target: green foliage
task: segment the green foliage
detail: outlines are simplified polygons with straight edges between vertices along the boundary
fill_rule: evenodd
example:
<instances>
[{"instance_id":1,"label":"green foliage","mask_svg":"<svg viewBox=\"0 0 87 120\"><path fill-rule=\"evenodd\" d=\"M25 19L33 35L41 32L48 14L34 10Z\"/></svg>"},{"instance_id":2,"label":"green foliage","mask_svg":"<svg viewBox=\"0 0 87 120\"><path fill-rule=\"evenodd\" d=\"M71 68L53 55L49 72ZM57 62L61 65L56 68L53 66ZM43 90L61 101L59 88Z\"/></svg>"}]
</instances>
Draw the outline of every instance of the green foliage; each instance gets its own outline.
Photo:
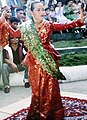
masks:
<instances>
[{"instance_id":1,"label":"green foliage","mask_svg":"<svg viewBox=\"0 0 87 120\"><path fill-rule=\"evenodd\" d=\"M82 52L84 53L79 53L69 54L65 55L67 54L63 55L62 55L61 59L59 61L60 66L71 66L82 65L86 65L87 63L87 53L86 53Z\"/></svg>"},{"instance_id":2,"label":"green foliage","mask_svg":"<svg viewBox=\"0 0 87 120\"><path fill-rule=\"evenodd\" d=\"M71 53L63 55L62 56L60 60L59 61L60 66L71 66L82 65L86 65L87 63L87 52L80 52L76 53ZM78 47L87 46L87 37L86 39L74 40L67 41L63 41L53 42L54 47L57 48L73 47Z\"/></svg>"}]
</instances>

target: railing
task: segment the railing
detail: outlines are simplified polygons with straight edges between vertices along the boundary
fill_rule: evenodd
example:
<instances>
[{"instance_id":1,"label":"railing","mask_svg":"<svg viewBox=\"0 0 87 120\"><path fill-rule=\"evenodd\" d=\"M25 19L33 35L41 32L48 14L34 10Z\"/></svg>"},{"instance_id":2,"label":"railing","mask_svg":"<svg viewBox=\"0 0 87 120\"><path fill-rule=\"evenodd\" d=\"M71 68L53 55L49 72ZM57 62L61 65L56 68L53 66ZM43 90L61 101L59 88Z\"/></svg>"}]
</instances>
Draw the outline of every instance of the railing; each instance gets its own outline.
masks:
<instances>
[{"instance_id":1,"label":"railing","mask_svg":"<svg viewBox=\"0 0 87 120\"><path fill-rule=\"evenodd\" d=\"M83 52L87 52L87 46L82 46L84 47L73 47L61 48L54 48L61 54L67 54L72 53Z\"/></svg>"}]
</instances>

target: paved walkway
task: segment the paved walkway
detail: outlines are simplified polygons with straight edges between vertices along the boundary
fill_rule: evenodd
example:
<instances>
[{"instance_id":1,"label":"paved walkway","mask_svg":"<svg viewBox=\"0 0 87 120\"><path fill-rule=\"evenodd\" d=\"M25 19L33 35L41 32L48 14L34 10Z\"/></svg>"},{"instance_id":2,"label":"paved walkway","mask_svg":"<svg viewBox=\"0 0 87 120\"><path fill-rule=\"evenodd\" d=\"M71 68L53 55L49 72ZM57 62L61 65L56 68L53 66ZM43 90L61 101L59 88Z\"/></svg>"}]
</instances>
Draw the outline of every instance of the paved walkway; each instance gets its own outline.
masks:
<instances>
[{"instance_id":1,"label":"paved walkway","mask_svg":"<svg viewBox=\"0 0 87 120\"><path fill-rule=\"evenodd\" d=\"M21 109L28 107L30 105L31 97L31 88L25 88L22 86L20 87L11 87L11 89L10 93L6 94L1 90L0 93L0 120L2 120L12 114L20 110ZM76 82L72 82L62 83L58 84L60 85L61 95L64 96L72 97L74 98L87 99L87 81L78 81Z\"/></svg>"},{"instance_id":2,"label":"paved walkway","mask_svg":"<svg viewBox=\"0 0 87 120\"><path fill-rule=\"evenodd\" d=\"M64 74L68 82L69 81L74 81L83 80L87 80L87 65L80 65L78 66L72 66L60 67L60 71Z\"/></svg>"},{"instance_id":3,"label":"paved walkway","mask_svg":"<svg viewBox=\"0 0 87 120\"><path fill-rule=\"evenodd\" d=\"M14 113L24 108L26 108L30 105L31 99L31 93L30 96L26 98L22 98L21 95L16 96L19 97L17 96L21 97L21 100L19 100L15 102L5 105L5 106L0 108L0 120L4 120L3 119L8 117ZM86 94L82 94L69 92L65 92L61 91L61 95L64 96L72 97L77 98L83 99L87 99L87 95ZM9 93L6 99L7 100L10 94L11 93ZM29 89L28 92L32 90L30 89ZM3 103L4 105L4 100ZM10 101L12 102L12 100ZM10 97L11 99L11 96Z\"/></svg>"},{"instance_id":4,"label":"paved walkway","mask_svg":"<svg viewBox=\"0 0 87 120\"><path fill-rule=\"evenodd\" d=\"M61 94L62 96L75 97L73 98L87 99L87 78L86 78L87 76L87 66L78 66L78 68L74 66L75 67L60 68L62 72L66 73L66 76L68 80L66 81L68 82L64 81L61 83L59 83L60 87ZM20 109L25 108L30 105L31 97L31 88L26 88L23 86L23 82L20 82L20 86L16 87L16 86L11 86L11 90L9 94L4 93L2 88L0 88L0 120L2 120L15 112L19 111ZM14 77L15 79L17 83L17 79ZM76 78L80 78L81 79L76 79ZM14 84L14 83L12 83L10 84ZM84 77L85 79L83 79ZM68 79L69 78L71 79ZM15 84L16 85L16 82Z\"/></svg>"}]
</instances>

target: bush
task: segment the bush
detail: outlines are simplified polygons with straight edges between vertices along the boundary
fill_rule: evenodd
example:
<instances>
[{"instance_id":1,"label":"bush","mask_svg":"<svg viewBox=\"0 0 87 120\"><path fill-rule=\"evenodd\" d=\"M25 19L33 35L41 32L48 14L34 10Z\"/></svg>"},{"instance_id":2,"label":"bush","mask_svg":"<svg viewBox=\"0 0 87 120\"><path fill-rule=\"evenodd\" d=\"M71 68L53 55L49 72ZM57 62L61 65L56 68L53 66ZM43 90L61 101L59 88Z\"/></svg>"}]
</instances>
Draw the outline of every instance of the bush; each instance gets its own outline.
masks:
<instances>
[{"instance_id":1,"label":"bush","mask_svg":"<svg viewBox=\"0 0 87 120\"><path fill-rule=\"evenodd\" d=\"M67 54L68 55L64 54L66 55L62 55L61 59L59 61L60 66L71 66L82 65L86 65L87 63L87 53L85 52L83 52L81 53Z\"/></svg>"}]
</instances>

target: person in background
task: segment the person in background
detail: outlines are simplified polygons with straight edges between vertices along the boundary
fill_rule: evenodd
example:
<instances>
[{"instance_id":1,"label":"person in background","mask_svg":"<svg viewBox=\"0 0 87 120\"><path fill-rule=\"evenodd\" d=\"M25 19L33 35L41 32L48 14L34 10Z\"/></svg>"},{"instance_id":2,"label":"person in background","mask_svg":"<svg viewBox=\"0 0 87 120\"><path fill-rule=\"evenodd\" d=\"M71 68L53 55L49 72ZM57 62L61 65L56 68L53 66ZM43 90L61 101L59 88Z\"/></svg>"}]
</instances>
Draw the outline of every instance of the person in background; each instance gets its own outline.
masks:
<instances>
[{"instance_id":1,"label":"person in background","mask_svg":"<svg viewBox=\"0 0 87 120\"><path fill-rule=\"evenodd\" d=\"M84 0L85 2L86 7L85 5L85 10L87 13L87 1L85 0Z\"/></svg>"},{"instance_id":2,"label":"person in background","mask_svg":"<svg viewBox=\"0 0 87 120\"><path fill-rule=\"evenodd\" d=\"M3 16L4 16L3 18L1 13L0 22L0 46L4 47L4 46L8 44L8 38L9 32L5 29L4 25L5 26L4 22L5 24L6 20L9 24L9 20L11 16L12 16L10 7L8 6L3 7L1 10L3 14L4 9L5 11L5 12Z\"/></svg>"},{"instance_id":3,"label":"person in background","mask_svg":"<svg viewBox=\"0 0 87 120\"><path fill-rule=\"evenodd\" d=\"M45 19L49 21L56 21L54 8L52 4L51 6L53 7L48 8L50 7L45 8ZM50 11L50 9L51 9L51 10Z\"/></svg>"},{"instance_id":4,"label":"person in background","mask_svg":"<svg viewBox=\"0 0 87 120\"><path fill-rule=\"evenodd\" d=\"M14 30L17 30L18 26L19 21L20 22L18 18L14 16L12 16L9 21L11 26ZM24 44L23 38L21 37L20 36L19 42L23 48L23 50L24 48L26 52L27 50L27 49L25 45ZM28 85L28 80L26 79L25 81L24 79L25 85L26 88L29 84Z\"/></svg>"},{"instance_id":5,"label":"person in background","mask_svg":"<svg viewBox=\"0 0 87 120\"><path fill-rule=\"evenodd\" d=\"M52 5L55 6L57 3L57 1L55 0L49 0L48 5L49 8L51 4Z\"/></svg>"},{"instance_id":6,"label":"person in background","mask_svg":"<svg viewBox=\"0 0 87 120\"><path fill-rule=\"evenodd\" d=\"M5 6L0 10L2 11L0 19L0 44L1 52L5 46L9 43L8 38L9 38L9 34L10 34L14 37L18 37L22 35L21 34L19 30L18 29L16 30L12 29L9 23L9 20L11 16L12 16L11 11L9 6ZM0 71L2 74L2 64L0 67ZM3 62L2 60L1 64ZM2 56L1 57L2 59Z\"/></svg>"},{"instance_id":7,"label":"person in background","mask_svg":"<svg viewBox=\"0 0 87 120\"><path fill-rule=\"evenodd\" d=\"M50 8L50 16L52 20L52 21L56 22L57 20L55 17L55 6L51 5L50 4L49 10Z\"/></svg>"},{"instance_id":8,"label":"person in background","mask_svg":"<svg viewBox=\"0 0 87 120\"><path fill-rule=\"evenodd\" d=\"M8 7L9 5L11 9L12 16L16 16L16 9L20 7L21 7L21 5L20 0L7 0Z\"/></svg>"},{"instance_id":9,"label":"person in background","mask_svg":"<svg viewBox=\"0 0 87 120\"><path fill-rule=\"evenodd\" d=\"M44 18L49 21L52 21L50 14L50 8L48 7L46 8L45 9L45 17Z\"/></svg>"},{"instance_id":10,"label":"person in background","mask_svg":"<svg viewBox=\"0 0 87 120\"><path fill-rule=\"evenodd\" d=\"M16 16L19 20L20 22L19 23L20 25L23 21L24 15L24 10L21 6L21 8L16 9Z\"/></svg>"},{"instance_id":11,"label":"person in background","mask_svg":"<svg viewBox=\"0 0 87 120\"><path fill-rule=\"evenodd\" d=\"M24 59L26 54L27 54L27 52L19 42L19 39L21 38L12 38L10 35L9 37L9 44L4 47L3 52L3 58L2 73L2 78L4 85L4 91L5 93L9 93L10 91L10 83L9 79L10 73L17 73L21 71L24 71L25 70L24 78L25 86L24 84L25 88L28 88L29 87L28 72L28 68L21 65L23 64L21 64L23 60Z\"/></svg>"},{"instance_id":12,"label":"person in background","mask_svg":"<svg viewBox=\"0 0 87 120\"><path fill-rule=\"evenodd\" d=\"M62 23L70 22L70 20L65 17L64 13L65 11L64 12L64 7L62 3L63 2L59 2L58 1L57 6L55 9L55 17L57 20L57 22Z\"/></svg>"},{"instance_id":13,"label":"person in background","mask_svg":"<svg viewBox=\"0 0 87 120\"><path fill-rule=\"evenodd\" d=\"M20 37L21 35L21 33L19 29L16 30L12 29L11 25L9 23L9 19L11 15L11 11L9 6L5 6L2 12L2 14L0 18L0 46L2 46L2 48L6 46L5 45L9 44L8 43L8 36L9 34L13 36L14 37ZM8 15L9 18L7 18Z\"/></svg>"},{"instance_id":14,"label":"person in background","mask_svg":"<svg viewBox=\"0 0 87 120\"><path fill-rule=\"evenodd\" d=\"M63 120L64 116L64 110L61 99L60 90L58 82L59 79L63 79L60 76L60 74L62 74L59 69L59 60L61 57L61 55L51 46L50 41L50 35L51 35L53 31L60 31L71 28L84 25L85 23L83 22L85 17L82 14L84 12L81 12L81 18L72 22L63 24L64 23L60 24L55 22L49 21L44 20L45 11L42 3L36 1L31 4L31 9L30 7L31 13L31 19L20 25L19 28L21 32L24 39L24 42L27 48L28 48L28 52L23 62L22 63L23 65L27 65L29 68L28 74L29 76L30 85L32 90L32 94L31 103L29 108L28 113L26 120Z\"/></svg>"},{"instance_id":15,"label":"person in background","mask_svg":"<svg viewBox=\"0 0 87 120\"><path fill-rule=\"evenodd\" d=\"M66 18L71 20L75 20L79 17L74 13L74 7L73 6L74 4L73 0L70 0L67 4L66 6L65 4L64 11L65 11L64 14Z\"/></svg>"},{"instance_id":16,"label":"person in background","mask_svg":"<svg viewBox=\"0 0 87 120\"><path fill-rule=\"evenodd\" d=\"M12 16L9 20L9 22L12 28L15 30L18 28L18 23L20 22L18 18L14 16Z\"/></svg>"},{"instance_id":17,"label":"person in background","mask_svg":"<svg viewBox=\"0 0 87 120\"><path fill-rule=\"evenodd\" d=\"M40 1L43 5L45 9L46 8L49 6L46 6L46 4L44 0L40 0Z\"/></svg>"},{"instance_id":18,"label":"person in background","mask_svg":"<svg viewBox=\"0 0 87 120\"><path fill-rule=\"evenodd\" d=\"M81 5L84 10L84 14L87 14L87 1L85 0L84 1L84 3L83 1ZM85 20L86 24L86 29L87 27L87 17Z\"/></svg>"},{"instance_id":19,"label":"person in background","mask_svg":"<svg viewBox=\"0 0 87 120\"><path fill-rule=\"evenodd\" d=\"M18 18L14 16L12 16L9 20L9 22L11 26L14 30L17 30L18 26L19 21L20 22ZM21 35L19 41L22 46L23 46L26 51L27 51L27 49L25 45L24 44L23 37L22 39Z\"/></svg>"},{"instance_id":20,"label":"person in background","mask_svg":"<svg viewBox=\"0 0 87 120\"><path fill-rule=\"evenodd\" d=\"M58 2L62 2L63 5L67 4L69 0L55 0Z\"/></svg>"},{"instance_id":21,"label":"person in background","mask_svg":"<svg viewBox=\"0 0 87 120\"><path fill-rule=\"evenodd\" d=\"M81 2L82 4L81 0L73 0L74 4L73 3L73 7L74 11L73 9L74 14L77 16L78 19L80 14Z\"/></svg>"}]
</instances>

